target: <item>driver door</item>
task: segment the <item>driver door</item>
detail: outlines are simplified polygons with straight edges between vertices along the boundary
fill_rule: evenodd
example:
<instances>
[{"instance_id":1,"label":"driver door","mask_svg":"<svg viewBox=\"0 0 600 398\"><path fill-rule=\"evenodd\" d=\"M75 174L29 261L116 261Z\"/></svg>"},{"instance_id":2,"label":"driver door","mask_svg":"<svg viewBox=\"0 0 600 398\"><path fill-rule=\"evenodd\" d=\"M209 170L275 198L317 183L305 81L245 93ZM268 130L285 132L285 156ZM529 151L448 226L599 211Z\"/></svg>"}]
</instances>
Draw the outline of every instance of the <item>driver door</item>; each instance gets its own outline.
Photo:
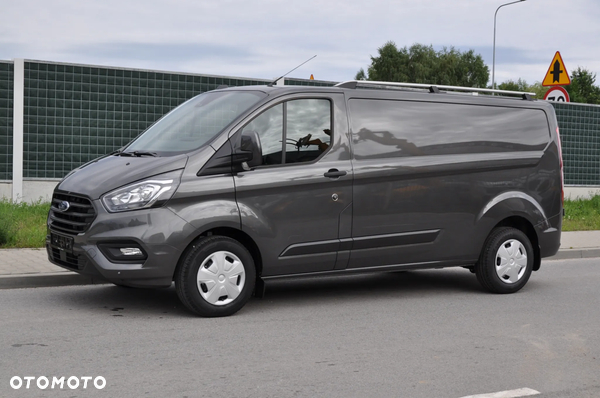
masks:
<instances>
[{"instance_id":1,"label":"driver door","mask_svg":"<svg viewBox=\"0 0 600 398\"><path fill-rule=\"evenodd\" d=\"M272 103L259 111L237 133L252 129L257 132L261 142L262 152L262 165L252 170L241 172L234 176L237 200L241 216L242 228L258 245L263 262L262 277L333 270L336 265L340 248L340 239L351 237L352 174L343 97L339 95L323 96L309 96L289 98ZM340 259L346 266L347 258Z\"/></svg>"}]
</instances>

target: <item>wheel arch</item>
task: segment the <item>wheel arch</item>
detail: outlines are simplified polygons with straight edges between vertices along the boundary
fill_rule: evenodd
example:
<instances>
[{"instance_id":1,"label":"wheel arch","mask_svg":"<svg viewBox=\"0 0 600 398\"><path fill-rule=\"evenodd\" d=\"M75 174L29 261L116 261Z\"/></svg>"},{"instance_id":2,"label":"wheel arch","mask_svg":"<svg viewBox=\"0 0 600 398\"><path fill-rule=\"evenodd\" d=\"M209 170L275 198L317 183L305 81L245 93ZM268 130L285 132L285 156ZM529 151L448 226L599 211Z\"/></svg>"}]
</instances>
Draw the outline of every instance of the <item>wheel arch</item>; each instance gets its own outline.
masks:
<instances>
[{"instance_id":1,"label":"wheel arch","mask_svg":"<svg viewBox=\"0 0 600 398\"><path fill-rule=\"evenodd\" d=\"M541 263L540 241L535 226L541 224L548 223L546 214L540 203L532 196L520 191L507 191L498 195L488 202L481 210L477 217L478 222L483 221L481 226L486 225L485 230L487 230L486 239L495 228L500 227L512 227L524 232L529 239L533 247L534 253L534 260L533 271L539 270Z\"/></svg>"},{"instance_id":2,"label":"wheel arch","mask_svg":"<svg viewBox=\"0 0 600 398\"><path fill-rule=\"evenodd\" d=\"M239 229L223 226L216 227L200 232L188 245L182 253L178 260L174 273L175 276L179 267L180 267L186 256L196 242L206 237L218 235L228 237L241 243L250 253L254 261L256 269L256 274L258 279L262 274L262 256L257 245L249 235Z\"/></svg>"}]
</instances>

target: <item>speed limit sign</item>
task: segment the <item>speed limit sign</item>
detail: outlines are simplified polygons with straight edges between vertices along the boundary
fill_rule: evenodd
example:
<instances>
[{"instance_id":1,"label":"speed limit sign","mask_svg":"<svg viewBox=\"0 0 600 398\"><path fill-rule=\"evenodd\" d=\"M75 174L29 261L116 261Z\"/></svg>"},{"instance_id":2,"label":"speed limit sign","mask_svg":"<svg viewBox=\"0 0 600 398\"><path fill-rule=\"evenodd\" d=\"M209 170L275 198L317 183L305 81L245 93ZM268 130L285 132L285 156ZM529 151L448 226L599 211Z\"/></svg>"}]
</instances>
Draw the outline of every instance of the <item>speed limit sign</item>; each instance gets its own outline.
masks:
<instances>
[{"instance_id":1,"label":"speed limit sign","mask_svg":"<svg viewBox=\"0 0 600 398\"><path fill-rule=\"evenodd\" d=\"M545 94L544 100L560 102L570 102L568 93L563 87L557 86L552 88Z\"/></svg>"}]
</instances>

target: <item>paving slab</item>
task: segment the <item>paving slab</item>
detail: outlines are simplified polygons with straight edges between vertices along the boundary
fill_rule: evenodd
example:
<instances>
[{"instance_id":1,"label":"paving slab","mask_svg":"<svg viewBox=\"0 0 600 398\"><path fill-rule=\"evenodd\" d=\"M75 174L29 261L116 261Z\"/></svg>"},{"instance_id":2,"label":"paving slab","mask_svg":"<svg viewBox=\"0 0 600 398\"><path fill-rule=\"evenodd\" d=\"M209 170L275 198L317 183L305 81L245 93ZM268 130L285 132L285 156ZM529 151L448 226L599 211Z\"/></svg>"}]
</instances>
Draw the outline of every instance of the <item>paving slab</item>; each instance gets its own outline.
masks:
<instances>
[{"instance_id":1,"label":"paving slab","mask_svg":"<svg viewBox=\"0 0 600 398\"><path fill-rule=\"evenodd\" d=\"M563 232L561 235L561 249L575 249L596 248L600 248L600 231L578 231L574 232Z\"/></svg>"},{"instance_id":2,"label":"paving slab","mask_svg":"<svg viewBox=\"0 0 600 398\"><path fill-rule=\"evenodd\" d=\"M45 248L28 248L26 249L0 249L0 289L61 286L80 285L106 283L105 281L85 276L72 272L50 263Z\"/></svg>"}]
</instances>

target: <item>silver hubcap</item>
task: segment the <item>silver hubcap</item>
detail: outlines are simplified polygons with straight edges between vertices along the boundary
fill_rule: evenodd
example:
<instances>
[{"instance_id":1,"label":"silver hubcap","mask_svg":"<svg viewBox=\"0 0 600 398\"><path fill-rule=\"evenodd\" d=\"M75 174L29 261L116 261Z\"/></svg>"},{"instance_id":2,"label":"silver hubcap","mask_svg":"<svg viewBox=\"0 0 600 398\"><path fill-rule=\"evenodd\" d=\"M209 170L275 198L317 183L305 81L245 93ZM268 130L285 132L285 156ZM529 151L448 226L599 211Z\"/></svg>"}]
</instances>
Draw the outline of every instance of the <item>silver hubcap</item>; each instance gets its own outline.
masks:
<instances>
[{"instance_id":1,"label":"silver hubcap","mask_svg":"<svg viewBox=\"0 0 600 398\"><path fill-rule=\"evenodd\" d=\"M245 269L240 259L231 252L221 251L212 254L206 258L199 268L197 275L197 284L200 295L209 303L215 305L220 306L228 304L235 300L240 295L245 283Z\"/></svg>"},{"instance_id":2,"label":"silver hubcap","mask_svg":"<svg viewBox=\"0 0 600 398\"><path fill-rule=\"evenodd\" d=\"M496 254L495 263L496 272L501 281L508 284L513 284L520 280L524 274L527 266L527 253L523 245L519 240L512 239L503 243L499 248Z\"/></svg>"}]
</instances>

